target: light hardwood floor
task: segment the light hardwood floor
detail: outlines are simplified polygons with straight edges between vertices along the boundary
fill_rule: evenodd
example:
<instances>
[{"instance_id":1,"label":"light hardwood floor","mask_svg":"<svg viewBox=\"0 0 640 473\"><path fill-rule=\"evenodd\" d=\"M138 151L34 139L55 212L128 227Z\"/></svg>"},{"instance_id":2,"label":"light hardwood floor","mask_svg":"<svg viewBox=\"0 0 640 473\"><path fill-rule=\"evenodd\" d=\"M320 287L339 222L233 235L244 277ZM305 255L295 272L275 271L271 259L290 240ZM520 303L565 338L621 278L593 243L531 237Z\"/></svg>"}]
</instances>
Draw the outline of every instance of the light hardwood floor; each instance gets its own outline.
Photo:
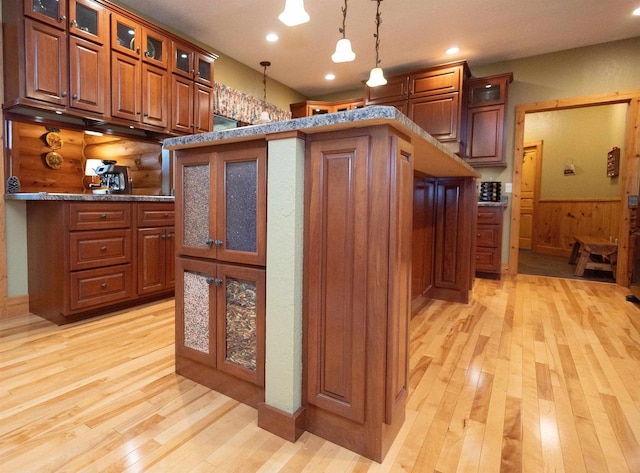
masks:
<instances>
[{"instance_id":1,"label":"light hardwood floor","mask_svg":"<svg viewBox=\"0 0 640 473\"><path fill-rule=\"evenodd\" d=\"M306 432L294 445L257 428L255 410L174 374L173 301L168 301L61 328L30 314L0 320L0 469L1 473L106 471L113 472L380 472L385 471L444 472L640 472L640 309L625 300L626 290L615 285L521 275L502 281L477 280L470 305L434 301L411 322L410 393L405 424L382 465L377 464Z\"/></svg>"}]
</instances>

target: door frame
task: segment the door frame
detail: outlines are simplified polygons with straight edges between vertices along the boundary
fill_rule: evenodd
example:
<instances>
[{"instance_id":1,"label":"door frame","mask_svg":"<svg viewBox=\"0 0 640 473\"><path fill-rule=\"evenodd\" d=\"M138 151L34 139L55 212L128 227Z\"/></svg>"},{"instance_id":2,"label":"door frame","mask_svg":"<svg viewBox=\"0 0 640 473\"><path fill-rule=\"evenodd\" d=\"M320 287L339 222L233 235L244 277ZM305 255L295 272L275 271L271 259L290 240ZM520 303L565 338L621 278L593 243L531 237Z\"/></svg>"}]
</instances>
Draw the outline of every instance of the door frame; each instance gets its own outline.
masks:
<instances>
[{"instance_id":1,"label":"door frame","mask_svg":"<svg viewBox=\"0 0 640 473\"><path fill-rule=\"evenodd\" d=\"M524 151L524 140L525 118L526 113L531 113L612 104L625 103L629 105L627 112L624 145L624 164L620 174L622 182L621 191L621 202L622 206L618 250L618 259L616 281L621 286L628 287L630 283L629 265L630 229L631 211L629 207L627 197L638 193L640 181L640 89L631 91L523 104L516 106L515 119L515 136L514 143L512 207L511 211L509 265L512 270L512 274L517 274L519 242L521 195L522 160Z\"/></svg>"}]
</instances>

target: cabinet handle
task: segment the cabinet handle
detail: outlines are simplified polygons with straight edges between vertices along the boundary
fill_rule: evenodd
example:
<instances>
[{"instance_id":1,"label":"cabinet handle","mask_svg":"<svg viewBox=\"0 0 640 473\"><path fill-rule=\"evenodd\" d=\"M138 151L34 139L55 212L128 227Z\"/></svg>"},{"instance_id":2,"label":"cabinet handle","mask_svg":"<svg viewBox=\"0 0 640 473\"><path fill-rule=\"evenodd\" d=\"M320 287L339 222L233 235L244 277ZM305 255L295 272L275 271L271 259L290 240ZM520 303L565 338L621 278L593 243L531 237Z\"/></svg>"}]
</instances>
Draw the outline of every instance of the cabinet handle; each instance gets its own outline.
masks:
<instances>
[{"instance_id":1,"label":"cabinet handle","mask_svg":"<svg viewBox=\"0 0 640 473\"><path fill-rule=\"evenodd\" d=\"M223 282L222 279L218 278L207 277L205 281L209 284L215 283L216 286L220 286L222 283Z\"/></svg>"},{"instance_id":2,"label":"cabinet handle","mask_svg":"<svg viewBox=\"0 0 640 473\"><path fill-rule=\"evenodd\" d=\"M169 214L165 212L164 214L164 218L168 218L169 216Z\"/></svg>"},{"instance_id":3,"label":"cabinet handle","mask_svg":"<svg viewBox=\"0 0 640 473\"><path fill-rule=\"evenodd\" d=\"M139 54L140 53L140 49L138 46L136 49L136 53Z\"/></svg>"},{"instance_id":4,"label":"cabinet handle","mask_svg":"<svg viewBox=\"0 0 640 473\"><path fill-rule=\"evenodd\" d=\"M205 241L205 244L210 247L214 242L215 241L208 237L207 237Z\"/></svg>"},{"instance_id":5,"label":"cabinet handle","mask_svg":"<svg viewBox=\"0 0 640 473\"><path fill-rule=\"evenodd\" d=\"M220 240L214 240L214 242L213 242L216 247L221 247L223 244L224 243Z\"/></svg>"},{"instance_id":6,"label":"cabinet handle","mask_svg":"<svg viewBox=\"0 0 640 473\"><path fill-rule=\"evenodd\" d=\"M163 235L160 236L160 239L165 240L167 239L167 236L163 234Z\"/></svg>"},{"instance_id":7,"label":"cabinet handle","mask_svg":"<svg viewBox=\"0 0 640 473\"><path fill-rule=\"evenodd\" d=\"M475 236L480 237L480 233L476 233L478 234Z\"/></svg>"},{"instance_id":8,"label":"cabinet handle","mask_svg":"<svg viewBox=\"0 0 640 473\"><path fill-rule=\"evenodd\" d=\"M67 96L67 92L65 91L64 90L61 94L62 97L66 97Z\"/></svg>"},{"instance_id":9,"label":"cabinet handle","mask_svg":"<svg viewBox=\"0 0 640 473\"><path fill-rule=\"evenodd\" d=\"M77 100L78 97L77 94L73 94L72 97L73 100Z\"/></svg>"},{"instance_id":10,"label":"cabinet handle","mask_svg":"<svg viewBox=\"0 0 640 473\"><path fill-rule=\"evenodd\" d=\"M100 217L102 220L106 220L107 216L107 215L103 213L103 214L100 215Z\"/></svg>"},{"instance_id":11,"label":"cabinet handle","mask_svg":"<svg viewBox=\"0 0 640 473\"><path fill-rule=\"evenodd\" d=\"M172 238L174 234L173 233L169 233L167 236L167 239L171 239Z\"/></svg>"},{"instance_id":12,"label":"cabinet handle","mask_svg":"<svg viewBox=\"0 0 640 473\"><path fill-rule=\"evenodd\" d=\"M149 115L150 114L146 113L145 112L144 117L148 117Z\"/></svg>"},{"instance_id":13,"label":"cabinet handle","mask_svg":"<svg viewBox=\"0 0 640 473\"><path fill-rule=\"evenodd\" d=\"M108 288L107 287L107 283L105 282L104 282L101 284L101 288L104 289Z\"/></svg>"},{"instance_id":14,"label":"cabinet handle","mask_svg":"<svg viewBox=\"0 0 640 473\"><path fill-rule=\"evenodd\" d=\"M107 247L106 246L102 246L101 248L101 252L105 252L107 251Z\"/></svg>"},{"instance_id":15,"label":"cabinet handle","mask_svg":"<svg viewBox=\"0 0 640 473\"><path fill-rule=\"evenodd\" d=\"M66 21L66 16L64 15L59 18L59 22L63 22Z\"/></svg>"},{"instance_id":16,"label":"cabinet handle","mask_svg":"<svg viewBox=\"0 0 640 473\"><path fill-rule=\"evenodd\" d=\"M71 25L75 27L78 27L78 23L77 20L76 21L75 19L71 21Z\"/></svg>"}]
</instances>

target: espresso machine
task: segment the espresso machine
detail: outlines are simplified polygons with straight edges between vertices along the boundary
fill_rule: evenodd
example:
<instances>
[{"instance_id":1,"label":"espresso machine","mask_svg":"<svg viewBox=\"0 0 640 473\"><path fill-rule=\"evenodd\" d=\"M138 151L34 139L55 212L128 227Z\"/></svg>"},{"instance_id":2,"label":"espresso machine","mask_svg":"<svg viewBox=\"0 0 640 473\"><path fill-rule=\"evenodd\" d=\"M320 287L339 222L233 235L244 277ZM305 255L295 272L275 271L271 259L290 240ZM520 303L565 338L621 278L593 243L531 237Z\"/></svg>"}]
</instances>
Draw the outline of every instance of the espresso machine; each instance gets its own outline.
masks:
<instances>
[{"instance_id":1,"label":"espresso machine","mask_svg":"<svg viewBox=\"0 0 640 473\"><path fill-rule=\"evenodd\" d=\"M126 166L117 165L115 160L102 160L103 164L95 168L95 172L98 176L100 180L100 188L104 190L105 193L112 194L131 194L132 187L128 172L128 167Z\"/></svg>"}]
</instances>

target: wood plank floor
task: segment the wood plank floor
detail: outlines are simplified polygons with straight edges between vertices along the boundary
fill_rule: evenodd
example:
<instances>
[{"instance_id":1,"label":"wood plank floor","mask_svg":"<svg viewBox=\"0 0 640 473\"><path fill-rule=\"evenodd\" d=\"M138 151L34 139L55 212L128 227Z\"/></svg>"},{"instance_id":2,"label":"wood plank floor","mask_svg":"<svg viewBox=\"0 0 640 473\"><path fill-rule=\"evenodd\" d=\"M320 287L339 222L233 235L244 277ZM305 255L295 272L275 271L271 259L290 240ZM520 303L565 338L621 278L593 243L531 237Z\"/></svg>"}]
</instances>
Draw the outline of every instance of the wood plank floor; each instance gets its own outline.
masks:
<instances>
[{"instance_id":1,"label":"wood plank floor","mask_svg":"<svg viewBox=\"0 0 640 473\"><path fill-rule=\"evenodd\" d=\"M0 320L0 469L1 473L44 472L332 472L581 472L640 473L640 309L625 300L626 290L615 285L521 275L502 281L477 280L470 305L433 301L411 323L410 367L411 373L406 422L382 465L377 464L306 432L294 445L257 428L255 410L174 374L173 301L166 301L92 321L59 327L30 314Z\"/></svg>"}]
</instances>

